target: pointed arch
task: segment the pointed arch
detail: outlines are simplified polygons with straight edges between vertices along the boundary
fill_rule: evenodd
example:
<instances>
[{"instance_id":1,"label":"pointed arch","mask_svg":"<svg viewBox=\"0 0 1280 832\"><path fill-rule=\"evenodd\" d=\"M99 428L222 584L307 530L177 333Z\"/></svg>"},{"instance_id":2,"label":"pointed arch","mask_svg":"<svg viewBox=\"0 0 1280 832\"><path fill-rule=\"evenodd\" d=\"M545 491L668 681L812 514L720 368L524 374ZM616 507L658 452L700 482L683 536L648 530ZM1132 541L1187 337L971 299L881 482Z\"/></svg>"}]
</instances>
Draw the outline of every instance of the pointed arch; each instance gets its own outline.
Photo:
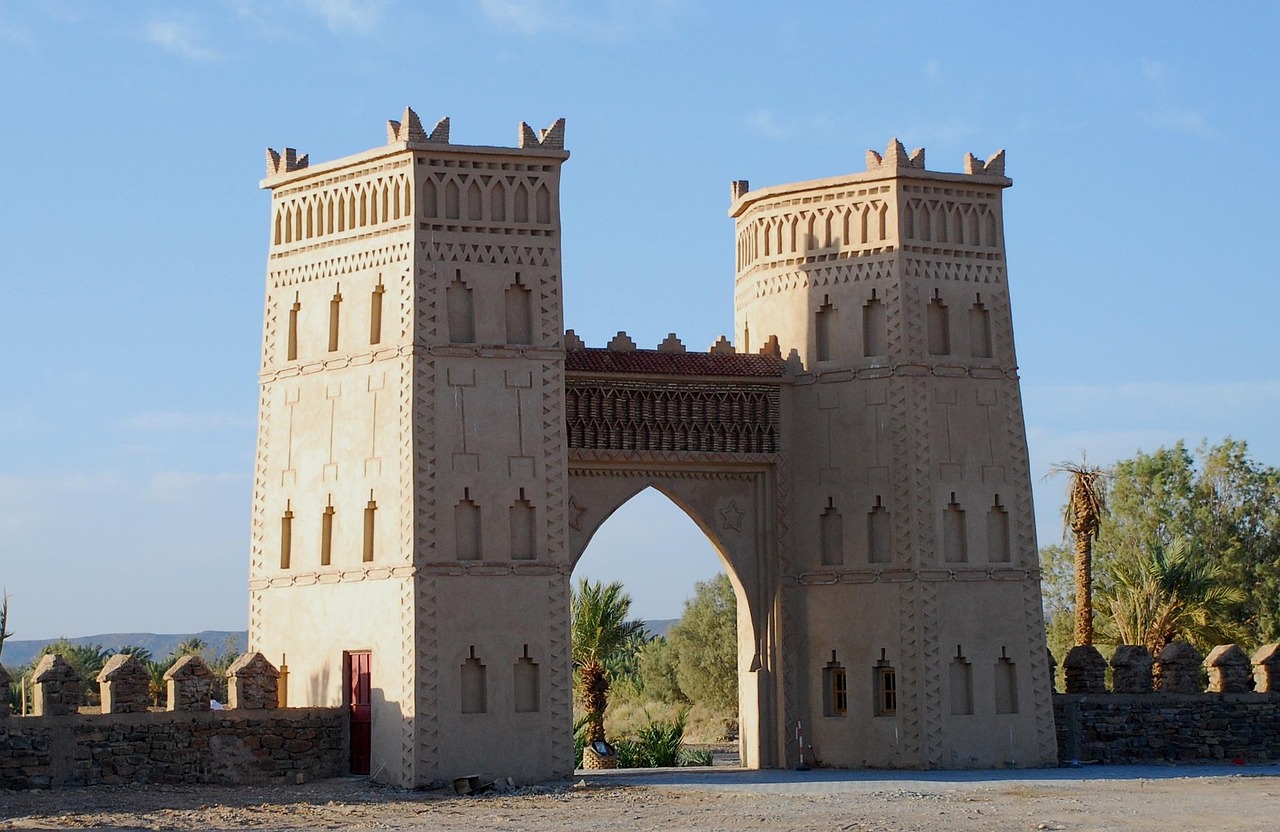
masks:
<instances>
[{"instance_id":1,"label":"pointed arch","mask_svg":"<svg viewBox=\"0 0 1280 832\"><path fill-rule=\"evenodd\" d=\"M466 201L467 205L467 219L475 222L482 221L484 217L483 200L483 196L479 181L473 177L467 189Z\"/></svg>"},{"instance_id":2,"label":"pointed arch","mask_svg":"<svg viewBox=\"0 0 1280 832\"><path fill-rule=\"evenodd\" d=\"M496 179L490 191L489 199L490 213L491 220L495 222L505 222L507 218L506 202L507 200L507 190L501 179Z\"/></svg>"},{"instance_id":3,"label":"pointed arch","mask_svg":"<svg viewBox=\"0 0 1280 832\"><path fill-rule=\"evenodd\" d=\"M433 178L429 177L424 180L422 188L422 200L423 216L426 218L437 218L439 209L438 206L438 196L436 183Z\"/></svg>"},{"instance_id":4,"label":"pointed arch","mask_svg":"<svg viewBox=\"0 0 1280 832\"><path fill-rule=\"evenodd\" d=\"M536 222L540 224L549 224L551 221L551 194L549 189L545 183L538 187L535 196Z\"/></svg>"},{"instance_id":5,"label":"pointed arch","mask_svg":"<svg viewBox=\"0 0 1280 832\"><path fill-rule=\"evenodd\" d=\"M524 183L520 182L516 187L514 195L514 218L515 222L524 223L528 223L529 213L529 195Z\"/></svg>"}]
</instances>

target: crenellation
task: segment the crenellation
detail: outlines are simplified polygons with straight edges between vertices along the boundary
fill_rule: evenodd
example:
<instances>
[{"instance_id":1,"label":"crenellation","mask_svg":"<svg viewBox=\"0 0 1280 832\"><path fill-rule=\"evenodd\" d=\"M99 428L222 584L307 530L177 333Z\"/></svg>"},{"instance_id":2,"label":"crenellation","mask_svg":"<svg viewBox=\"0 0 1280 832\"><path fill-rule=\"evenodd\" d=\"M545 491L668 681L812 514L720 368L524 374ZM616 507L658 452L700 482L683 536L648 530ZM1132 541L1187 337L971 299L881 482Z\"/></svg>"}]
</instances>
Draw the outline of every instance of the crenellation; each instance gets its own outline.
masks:
<instances>
[{"instance_id":1,"label":"crenellation","mask_svg":"<svg viewBox=\"0 0 1280 832\"><path fill-rule=\"evenodd\" d=\"M607 343L607 349L618 352L635 352L638 347L625 331L620 331Z\"/></svg>"},{"instance_id":2,"label":"crenellation","mask_svg":"<svg viewBox=\"0 0 1280 832\"><path fill-rule=\"evenodd\" d=\"M305 169L309 166L309 157L305 154L300 157L297 156L297 151L293 148L285 147L282 154L269 147L266 151L268 177L279 174L293 172Z\"/></svg>"},{"instance_id":3,"label":"crenellation","mask_svg":"<svg viewBox=\"0 0 1280 832\"><path fill-rule=\"evenodd\" d=\"M667 353L682 354L686 352L685 346L675 333L671 332L663 341L658 344L657 349L660 352Z\"/></svg>"},{"instance_id":4,"label":"crenellation","mask_svg":"<svg viewBox=\"0 0 1280 832\"><path fill-rule=\"evenodd\" d=\"M147 711L150 703L149 688L151 679L148 671L137 658L128 654L117 654L108 659L97 677L100 687L102 713L131 713Z\"/></svg>"}]
</instances>

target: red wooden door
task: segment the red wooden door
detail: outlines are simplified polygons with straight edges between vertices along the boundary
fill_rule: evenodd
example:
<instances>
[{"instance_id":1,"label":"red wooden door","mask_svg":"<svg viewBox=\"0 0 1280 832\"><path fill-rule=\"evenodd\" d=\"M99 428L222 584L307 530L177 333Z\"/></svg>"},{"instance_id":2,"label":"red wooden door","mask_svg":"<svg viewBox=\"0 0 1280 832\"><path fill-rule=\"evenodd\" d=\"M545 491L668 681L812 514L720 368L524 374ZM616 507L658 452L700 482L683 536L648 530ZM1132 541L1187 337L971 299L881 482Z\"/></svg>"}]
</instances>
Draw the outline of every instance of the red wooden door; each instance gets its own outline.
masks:
<instances>
[{"instance_id":1,"label":"red wooden door","mask_svg":"<svg viewBox=\"0 0 1280 832\"><path fill-rule=\"evenodd\" d=\"M347 695L349 706L350 742L350 772L357 774L368 774L370 770L371 724L371 652L353 652L348 654Z\"/></svg>"}]
</instances>

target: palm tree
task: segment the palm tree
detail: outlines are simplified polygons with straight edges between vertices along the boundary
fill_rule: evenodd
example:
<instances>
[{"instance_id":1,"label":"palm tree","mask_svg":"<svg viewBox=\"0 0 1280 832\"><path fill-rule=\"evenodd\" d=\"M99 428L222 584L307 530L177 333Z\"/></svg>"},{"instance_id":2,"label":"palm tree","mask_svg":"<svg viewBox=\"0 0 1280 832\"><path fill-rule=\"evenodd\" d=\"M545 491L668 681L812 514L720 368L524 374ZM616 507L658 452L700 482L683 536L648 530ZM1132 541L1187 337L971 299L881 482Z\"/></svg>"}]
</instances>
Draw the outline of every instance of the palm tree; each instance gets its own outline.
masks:
<instances>
[{"instance_id":1,"label":"palm tree","mask_svg":"<svg viewBox=\"0 0 1280 832\"><path fill-rule=\"evenodd\" d=\"M1179 538L1167 547L1153 546L1141 559L1120 563L1115 571L1116 582L1103 603L1109 615L1103 625L1120 643L1145 645L1155 657L1172 641L1179 638L1206 643L1227 643L1242 637L1242 627L1232 619L1233 610L1246 596L1241 588L1224 584L1226 573L1221 564L1195 557L1187 539Z\"/></svg>"},{"instance_id":2,"label":"palm tree","mask_svg":"<svg viewBox=\"0 0 1280 832\"><path fill-rule=\"evenodd\" d=\"M644 633L643 621L627 619L632 600L619 581L605 585L582 578L574 592L571 601L572 662L577 674L580 695L587 719L587 743L605 741L604 714L607 707L611 673L607 667L619 665L622 654L628 649L633 649Z\"/></svg>"},{"instance_id":3,"label":"palm tree","mask_svg":"<svg viewBox=\"0 0 1280 832\"><path fill-rule=\"evenodd\" d=\"M1093 644L1092 572L1092 544L1099 536L1102 518L1106 511L1106 473L1099 467L1089 465L1083 453L1080 463L1065 461L1053 465L1046 477L1068 474L1067 500L1064 509L1064 539L1069 529L1073 541L1076 597L1075 624L1075 642L1077 646L1088 646Z\"/></svg>"},{"instance_id":4,"label":"palm tree","mask_svg":"<svg viewBox=\"0 0 1280 832\"><path fill-rule=\"evenodd\" d=\"M0 599L0 655L2 657L4 642L13 635L7 628L9 596L6 590Z\"/></svg>"}]
</instances>

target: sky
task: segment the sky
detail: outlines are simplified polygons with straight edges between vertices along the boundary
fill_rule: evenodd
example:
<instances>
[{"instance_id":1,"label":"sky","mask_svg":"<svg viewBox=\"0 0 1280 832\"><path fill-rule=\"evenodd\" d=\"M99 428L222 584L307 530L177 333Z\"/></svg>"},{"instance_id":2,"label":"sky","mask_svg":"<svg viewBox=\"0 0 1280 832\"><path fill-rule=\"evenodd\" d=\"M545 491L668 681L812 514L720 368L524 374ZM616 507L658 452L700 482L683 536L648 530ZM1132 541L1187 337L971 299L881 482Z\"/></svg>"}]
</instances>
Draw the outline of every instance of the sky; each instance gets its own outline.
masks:
<instances>
[{"instance_id":1,"label":"sky","mask_svg":"<svg viewBox=\"0 0 1280 832\"><path fill-rule=\"evenodd\" d=\"M650 348L672 331L697 350L732 330L733 224L727 216L730 180L749 179L754 187L862 171L865 149L882 150L891 137L926 148L929 169L959 172L966 151L982 158L1003 147L1014 186L1004 196L1009 273L1041 544L1060 540L1061 483L1038 482L1053 462L1087 456L1101 465L1178 441L1246 439L1257 462L1280 466L1277 237L1280 115L1280 4L1246 3L1209 14L1200 3L779 3L697 0L481 0L471 3L317 0L104 3L0 0L0 291L0 350L11 358L0 398L0 585L9 592L16 639L131 631L176 632L246 627L249 525L269 198L260 188L266 147L294 146L318 163L384 144L384 123L412 105L428 126L449 115L454 144L515 145L520 120L539 128L567 118L562 207L566 325L598 347L620 329ZM678 509L652 491L628 503L600 531L575 574L625 581L641 618L675 618L694 583L721 569L710 544Z\"/></svg>"}]
</instances>

